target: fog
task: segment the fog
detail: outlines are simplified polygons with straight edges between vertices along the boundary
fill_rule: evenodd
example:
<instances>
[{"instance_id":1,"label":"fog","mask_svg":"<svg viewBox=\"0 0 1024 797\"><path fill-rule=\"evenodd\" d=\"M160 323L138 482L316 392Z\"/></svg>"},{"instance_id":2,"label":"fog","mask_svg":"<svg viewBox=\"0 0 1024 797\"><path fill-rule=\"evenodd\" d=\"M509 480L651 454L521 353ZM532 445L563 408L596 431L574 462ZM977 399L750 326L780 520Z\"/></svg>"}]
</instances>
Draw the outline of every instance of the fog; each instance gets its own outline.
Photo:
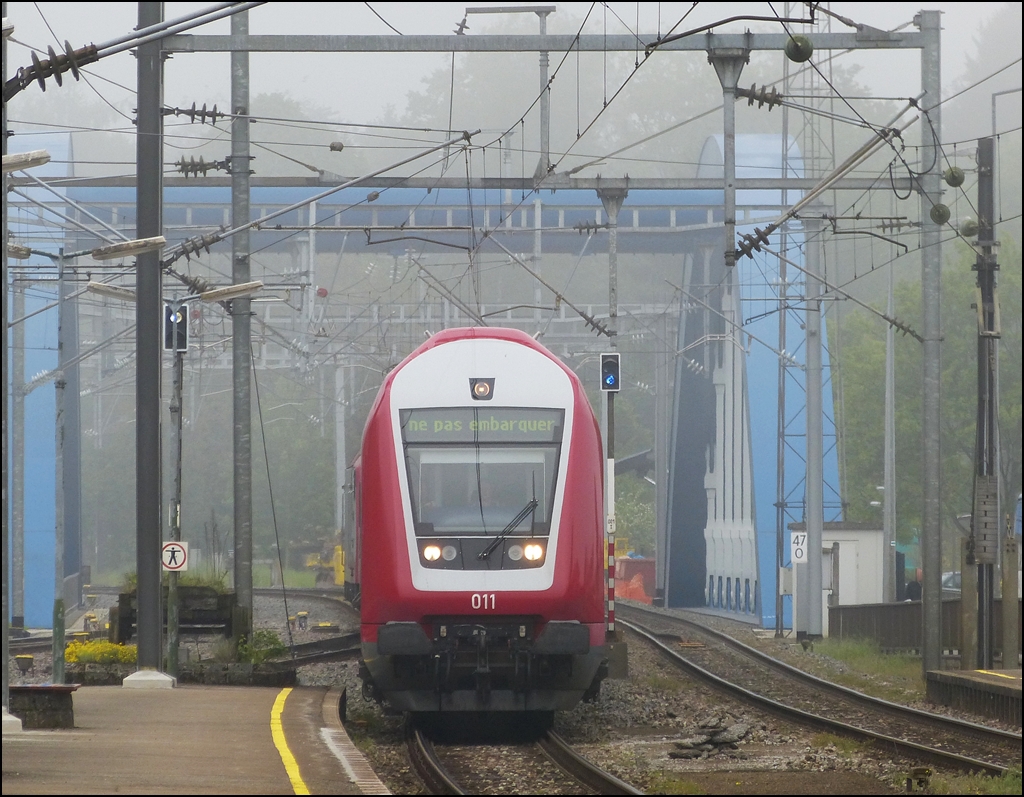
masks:
<instances>
[{"instance_id":1,"label":"fog","mask_svg":"<svg viewBox=\"0 0 1024 797\"><path fill-rule=\"evenodd\" d=\"M490 147L507 130L517 151L512 173L532 175L538 156L538 55L524 54L345 54L324 52L250 55L252 112L290 121L253 126L257 177L309 176L316 169L327 184L337 175L354 177L443 140L448 128L485 131L473 144ZM460 299L512 306L534 303L534 285L506 257L478 256L483 290L470 285L465 252L379 254L338 242L330 252L322 237L305 299L287 283L307 255L282 237L281 245L252 253L253 275L275 286L282 352L298 340L307 348L263 386L272 458L291 453L287 465L271 462L286 503L281 517L310 516L283 532L285 539L315 541L334 525L334 403L348 407L348 456L356 450L363 412L384 372L422 340L422 332L380 325L354 348L346 327L301 330L307 316L344 307L413 307L429 294L413 266L418 255ZM655 53L645 61L641 45L636 53L551 53L552 158L563 172L580 167L580 176L694 176L702 144L721 130L721 89L704 53ZM24 151L31 136L48 129L74 134L75 174L134 175L136 60L126 51L84 68L82 80L29 85L8 103L9 152ZM1021 86L1020 4L942 2L923 7L943 11L942 56L943 97L964 94L942 107L944 156L967 168L973 156L973 139L992 133L992 94ZM85 496L85 546L108 573L131 562L133 529L132 496L116 486L130 483L134 439L133 390L128 343L92 398L83 393L86 476L108 491ZM210 538L230 528L231 484L223 455L231 449L228 371L201 370L200 357L225 360L227 320L214 307L203 321L206 338L189 353L184 525L195 546L211 550ZM249 11L249 33L349 35L451 34L466 16L466 35L538 32L536 14L473 14L454 3L269 3ZM137 25L137 3L6 3L14 34L5 44L6 77L31 64L31 52L109 42ZM561 3L547 21L549 34L587 33L629 34L638 30L644 41L742 15L772 17L769 3ZM919 51L860 50L813 59L841 89L833 107L846 118L860 114L876 126L887 123L894 110L921 91ZM167 106L230 109L229 55L177 53L166 63L164 101ZM588 248L572 231L573 249L545 252L544 272L571 301L607 308L607 250L603 241ZM999 97L1001 231L1020 239L1020 92ZM889 242L853 236L830 243L836 253L826 267L854 270L843 275L862 296L881 300L895 247ZM620 302L665 303L680 270L671 255L623 256ZM220 159L230 150L230 126L191 124L179 116L166 119L165 174L179 158ZM833 13L880 30L910 29L921 4L897 3L830 3ZM633 422L625 400L617 428L627 455L651 445L653 405L644 391L632 391ZM918 197L897 203L885 170L894 153L887 150L857 175L879 179L881 214L919 216ZM753 53L740 86L780 80L784 61L782 53ZM737 132L781 132L781 112L762 111L737 103ZM188 268L224 285L231 275L228 246L188 263ZM351 360L344 402L334 396L329 377L315 369L340 351ZM871 134L846 120L836 123L834 162L841 162ZM717 26L715 32L780 31L778 22L743 20ZM258 543L270 546L270 511L262 494L255 509ZM166 20L211 7L205 3L165 3ZM696 120L676 133L608 157L682 120ZM896 259L901 279L919 279L920 257ZM473 169L499 169L493 149L473 151ZM190 31L192 35L227 34L231 23L225 19ZM913 165L923 134L919 126L907 135L907 160ZM820 16L819 30L850 31L842 20ZM38 240L55 247L58 236L37 229ZM255 451L254 469L263 477L262 451ZM469 155L448 176L468 172ZM971 210L957 194L954 214ZM790 15L804 14L805 5L790 3ZM53 440L50 414L44 437ZM290 120L317 120L300 128ZM110 333L97 325L93 339ZM132 312L117 310L125 324ZM916 231L905 236L914 249ZM1007 16L1012 24L990 25Z\"/></svg>"},{"instance_id":2,"label":"fog","mask_svg":"<svg viewBox=\"0 0 1024 797\"><path fill-rule=\"evenodd\" d=\"M407 93L422 88L421 79L432 70L450 67L450 56L440 54L255 54L251 59L252 93L283 93L306 105L331 109L339 121L367 123L379 120L391 106L399 115L405 108ZM467 6L453 3L268 3L249 12L251 34L396 35L381 18L403 34L451 34L465 15ZM67 40L75 47L109 41L132 30L138 22L135 3L34 3L8 2L6 14L16 27L8 50L7 73L30 64L29 46L42 52ZM685 16L677 31L697 28L734 15L773 16L769 3L702 3L690 12L690 3L608 3L606 9L586 3L561 3L547 21L550 33L576 33L581 20L590 12L585 32L621 34L639 29L642 35L669 31ZM911 25L914 15L921 7L943 11L943 86L953 88L962 72L977 29L1002 3L888 3L829 3L832 12L883 31ZM212 104L227 107L229 94L228 55L178 54L167 64L165 100L170 105ZM917 52L862 51L843 57L843 63L862 67L858 79L876 96L909 96L919 90ZM135 59L125 51L88 67L93 87L51 86L45 96L47 102L62 103L70 93L83 92L121 108L131 107L135 84ZM537 30L536 14L469 15L467 35ZM209 6L203 3L165 3L165 18L172 19ZM738 21L716 28L717 32L778 29L769 23ZM221 20L192 31L196 35L229 32L229 21ZM10 114L16 119L26 95L39 94L38 86L32 86L10 106ZM842 22L832 19L832 31L850 30ZM786 4L774 4L780 13ZM790 3L798 11L804 4Z\"/></svg>"}]
</instances>

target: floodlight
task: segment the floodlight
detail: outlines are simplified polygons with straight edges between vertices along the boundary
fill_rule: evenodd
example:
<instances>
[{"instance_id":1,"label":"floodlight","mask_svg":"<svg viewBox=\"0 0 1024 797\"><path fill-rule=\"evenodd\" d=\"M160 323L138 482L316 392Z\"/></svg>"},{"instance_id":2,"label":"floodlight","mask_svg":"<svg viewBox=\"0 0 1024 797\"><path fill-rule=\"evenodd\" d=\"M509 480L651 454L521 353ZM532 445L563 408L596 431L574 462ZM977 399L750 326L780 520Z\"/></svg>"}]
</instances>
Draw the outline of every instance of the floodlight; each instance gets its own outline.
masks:
<instances>
[{"instance_id":1,"label":"floodlight","mask_svg":"<svg viewBox=\"0 0 1024 797\"><path fill-rule=\"evenodd\" d=\"M136 292L131 289L94 281L88 281L86 288L89 292L108 297L125 301L135 302L137 298Z\"/></svg>"},{"instance_id":2,"label":"floodlight","mask_svg":"<svg viewBox=\"0 0 1024 797\"><path fill-rule=\"evenodd\" d=\"M161 249L166 245L166 239L162 236L120 242L95 249L89 253L94 260L109 260Z\"/></svg>"},{"instance_id":3,"label":"floodlight","mask_svg":"<svg viewBox=\"0 0 1024 797\"><path fill-rule=\"evenodd\" d=\"M29 258L32 254L30 248L10 243L8 243L7 252L9 257L18 260L24 260Z\"/></svg>"},{"instance_id":4,"label":"floodlight","mask_svg":"<svg viewBox=\"0 0 1024 797\"><path fill-rule=\"evenodd\" d=\"M263 287L262 281L253 281L250 282L210 289L199 294L199 298L205 302L223 301L231 299L244 297L260 291Z\"/></svg>"},{"instance_id":5,"label":"floodlight","mask_svg":"<svg viewBox=\"0 0 1024 797\"><path fill-rule=\"evenodd\" d=\"M29 152L21 153L7 154L2 156L2 169L4 174L15 171L22 170L42 165L50 161L50 155L47 150L35 150Z\"/></svg>"}]
</instances>

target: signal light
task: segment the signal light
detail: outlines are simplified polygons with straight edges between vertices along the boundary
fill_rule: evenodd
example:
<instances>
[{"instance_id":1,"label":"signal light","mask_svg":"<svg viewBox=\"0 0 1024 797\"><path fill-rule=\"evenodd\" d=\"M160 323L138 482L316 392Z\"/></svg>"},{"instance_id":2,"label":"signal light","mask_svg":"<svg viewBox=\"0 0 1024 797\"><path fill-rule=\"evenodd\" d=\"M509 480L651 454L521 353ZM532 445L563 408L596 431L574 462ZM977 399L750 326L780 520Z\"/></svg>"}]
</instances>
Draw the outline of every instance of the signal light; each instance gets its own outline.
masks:
<instances>
[{"instance_id":1,"label":"signal light","mask_svg":"<svg viewBox=\"0 0 1024 797\"><path fill-rule=\"evenodd\" d=\"M184 304L176 306L169 304L165 304L164 343L164 351L181 352L187 351L188 345L188 320Z\"/></svg>"},{"instance_id":2,"label":"signal light","mask_svg":"<svg viewBox=\"0 0 1024 797\"><path fill-rule=\"evenodd\" d=\"M601 354L601 387L602 391L616 392L620 390L620 355L616 353Z\"/></svg>"}]
</instances>

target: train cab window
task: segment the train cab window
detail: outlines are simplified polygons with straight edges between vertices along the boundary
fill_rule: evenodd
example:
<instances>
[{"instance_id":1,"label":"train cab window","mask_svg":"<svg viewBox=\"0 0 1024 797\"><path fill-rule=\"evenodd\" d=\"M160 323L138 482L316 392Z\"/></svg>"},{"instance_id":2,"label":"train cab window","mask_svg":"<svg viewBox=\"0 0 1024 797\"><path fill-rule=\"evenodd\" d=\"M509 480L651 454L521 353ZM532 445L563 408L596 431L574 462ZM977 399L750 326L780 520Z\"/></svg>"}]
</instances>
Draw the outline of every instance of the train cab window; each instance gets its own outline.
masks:
<instances>
[{"instance_id":1,"label":"train cab window","mask_svg":"<svg viewBox=\"0 0 1024 797\"><path fill-rule=\"evenodd\" d=\"M517 521L509 531L512 536L545 536L549 533L561 442L562 410L487 408L484 412L469 408L403 411L403 437L413 516L417 535L493 536Z\"/></svg>"},{"instance_id":2,"label":"train cab window","mask_svg":"<svg viewBox=\"0 0 1024 797\"><path fill-rule=\"evenodd\" d=\"M557 451L536 448L514 449L463 448L439 450L411 448L407 453L414 518L418 526L429 526L428 534L453 533L493 534L502 530L536 497L537 507L528 516L524 516L512 531L534 535L547 533Z\"/></svg>"}]
</instances>

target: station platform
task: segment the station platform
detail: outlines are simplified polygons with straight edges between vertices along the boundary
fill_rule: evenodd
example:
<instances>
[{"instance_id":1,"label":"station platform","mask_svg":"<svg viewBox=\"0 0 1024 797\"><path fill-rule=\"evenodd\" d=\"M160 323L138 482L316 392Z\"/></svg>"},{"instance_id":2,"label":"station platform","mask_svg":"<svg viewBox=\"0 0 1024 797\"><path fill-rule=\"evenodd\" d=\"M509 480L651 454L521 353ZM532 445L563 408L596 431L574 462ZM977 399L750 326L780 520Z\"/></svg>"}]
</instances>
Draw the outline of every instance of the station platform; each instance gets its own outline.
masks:
<instances>
[{"instance_id":1,"label":"station platform","mask_svg":"<svg viewBox=\"0 0 1024 797\"><path fill-rule=\"evenodd\" d=\"M1005 670L954 670L930 671L926 673L926 691L928 699L939 704L989 717L1020 727L1022 720L1021 695L1022 691L1022 669L1009 669Z\"/></svg>"},{"instance_id":2,"label":"station platform","mask_svg":"<svg viewBox=\"0 0 1024 797\"><path fill-rule=\"evenodd\" d=\"M162 689L132 689L120 687L80 687L74 694L74 729L61 730L26 730L2 735L2 794L10 794L298 794L389 794L346 734L339 715L339 691L303 686L292 689L186 685Z\"/></svg>"}]
</instances>

